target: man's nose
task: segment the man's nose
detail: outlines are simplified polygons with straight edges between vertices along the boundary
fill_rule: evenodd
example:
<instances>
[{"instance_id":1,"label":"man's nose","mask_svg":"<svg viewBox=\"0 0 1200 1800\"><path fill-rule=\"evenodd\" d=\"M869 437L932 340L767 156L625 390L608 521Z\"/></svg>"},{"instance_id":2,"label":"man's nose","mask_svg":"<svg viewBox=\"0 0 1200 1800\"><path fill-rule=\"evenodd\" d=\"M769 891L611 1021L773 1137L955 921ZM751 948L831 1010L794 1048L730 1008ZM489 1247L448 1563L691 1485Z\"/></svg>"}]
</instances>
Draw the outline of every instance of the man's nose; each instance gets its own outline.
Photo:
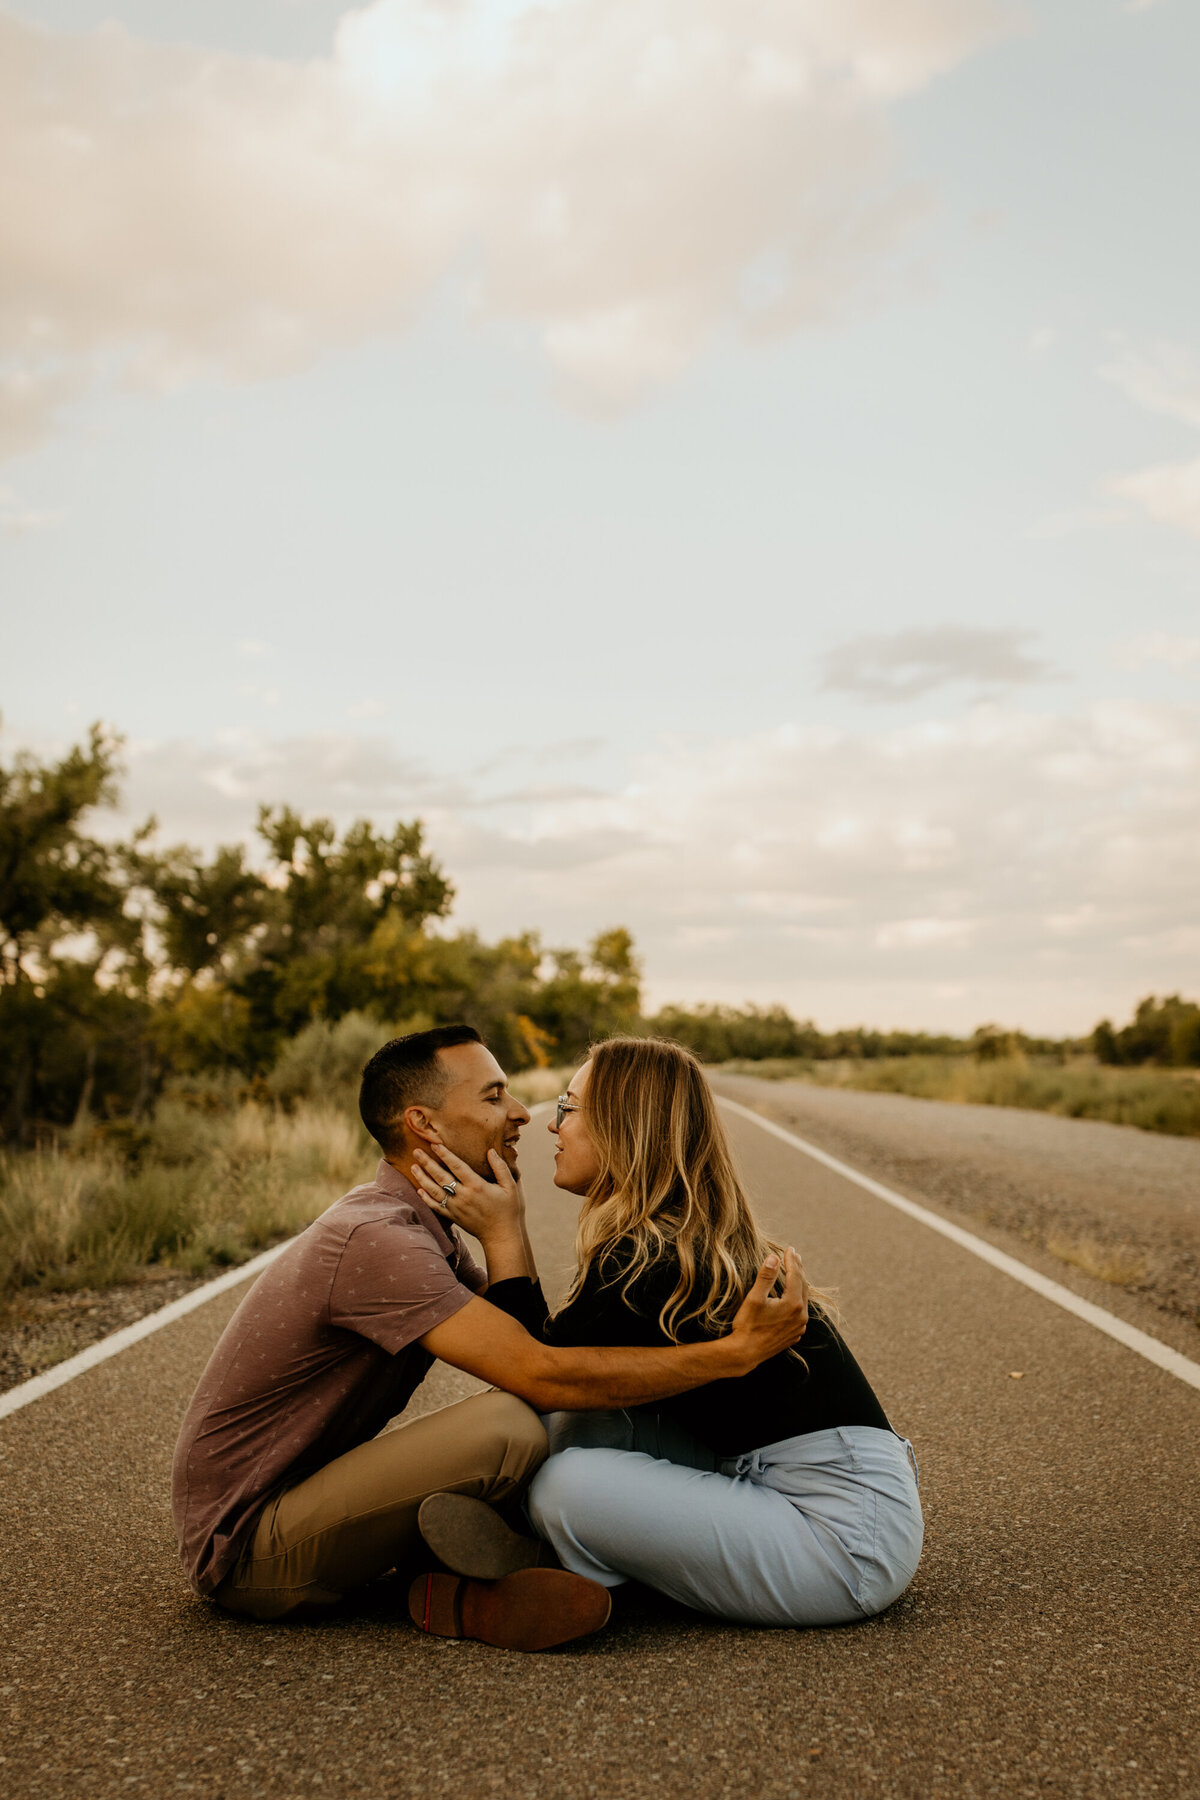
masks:
<instances>
[{"instance_id":1,"label":"man's nose","mask_svg":"<svg viewBox=\"0 0 1200 1800\"><path fill-rule=\"evenodd\" d=\"M518 1101L514 1101L509 1117L514 1120L522 1127L530 1122L531 1115L528 1109Z\"/></svg>"}]
</instances>

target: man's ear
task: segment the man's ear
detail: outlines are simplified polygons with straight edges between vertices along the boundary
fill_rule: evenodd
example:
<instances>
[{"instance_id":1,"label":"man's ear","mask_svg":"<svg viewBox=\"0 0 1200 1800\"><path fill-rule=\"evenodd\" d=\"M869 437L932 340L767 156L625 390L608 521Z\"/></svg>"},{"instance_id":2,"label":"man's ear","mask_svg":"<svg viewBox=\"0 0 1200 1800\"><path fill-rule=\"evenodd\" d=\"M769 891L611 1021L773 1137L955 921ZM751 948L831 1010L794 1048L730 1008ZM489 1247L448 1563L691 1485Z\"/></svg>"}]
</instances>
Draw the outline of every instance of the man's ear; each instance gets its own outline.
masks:
<instances>
[{"instance_id":1,"label":"man's ear","mask_svg":"<svg viewBox=\"0 0 1200 1800\"><path fill-rule=\"evenodd\" d=\"M419 1147L428 1143L438 1137L437 1128L433 1121L430 1109L418 1104L407 1107L402 1114L402 1122L407 1138Z\"/></svg>"}]
</instances>

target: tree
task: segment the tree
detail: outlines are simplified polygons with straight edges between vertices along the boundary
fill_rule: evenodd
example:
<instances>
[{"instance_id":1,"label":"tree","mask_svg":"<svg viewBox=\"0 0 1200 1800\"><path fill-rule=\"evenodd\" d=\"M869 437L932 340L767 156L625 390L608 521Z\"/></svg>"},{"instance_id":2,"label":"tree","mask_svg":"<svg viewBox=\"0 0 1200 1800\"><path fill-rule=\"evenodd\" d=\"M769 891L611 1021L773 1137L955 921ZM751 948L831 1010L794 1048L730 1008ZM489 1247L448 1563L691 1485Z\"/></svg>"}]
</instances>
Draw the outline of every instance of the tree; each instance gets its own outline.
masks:
<instances>
[{"instance_id":1,"label":"tree","mask_svg":"<svg viewBox=\"0 0 1200 1800\"><path fill-rule=\"evenodd\" d=\"M1176 994L1165 996L1161 1001L1152 994L1138 1003L1134 1017L1130 1024L1115 1032L1109 1020L1100 1021L1092 1035L1093 1050L1101 1062L1119 1065L1156 1064L1175 1067L1200 1066L1200 1006Z\"/></svg>"},{"instance_id":2,"label":"tree","mask_svg":"<svg viewBox=\"0 0 1200 1800\"><path fill-rule=\"evenodd\" d=\"M86 1112L98 1079L112 1081L140 1033L147 1007L144 996L148 970L142 919L127 908L131 861L144 832L129 847L94 839L82 827L88 812L115 803L120 740L97 723L82 746L72 747L59 761L44 762L20 752L9 769L0 766L0 1109L5 1135L20 1135L32 1113L71 1117ZM139 1065L129 1097L135 1100L145 1071Z\"/></svg>"},{"instance_id":3,"label":"tree","mask_svg":"<svg viewBox=\"0 0 1200 1800\"><path fill-rule=\"evenodd\" d=\"M378 833L367 820L354 821L339 840L332 821L320 817L307 823L287 807L260 810L258 831L268 849L270 865L264 889L263 925L251 968L233 984L249 1000L256 1028L289 1037L315 1017L335 1019L354 1009L370 1009L377 998L370 973L383 927L402 937L418 936L429 919L443 917L450 908L454 889L424 847L421 822L397 823L390 833Z\"/></svg>"},{"instance_id":4,"label":"tree","mask_svg":"<svg viewBox=\"0 0 1200 1800\"><path fill-rule=\"evenodd\" d=\"M209 861L185 845L143 860L142 878L151 891L164 968L165 1011L156 1028L157 1041L176 1067L197 1070L231 1065L256 1074L271 1068L282 1044L316 1020L336 1021L354 1010L392 1018L412 1013L411 993L428 920L447 912L453 888L424 848L421 822L400 823L382 834L360 819L340 835L331 819L307 819L289 807L259 809L258 831L268 855L265 875L250 867L242 846L221 846Z\"/></svg>"},{"instance_id":5,"label":"tree","mask_svg":"<svg viewBox=\"0 0 1200 1800\"><path fill-rule=\"evenodd\" d=\"M1001 1026L993 1023L985 1023L976 1028L968 1046L971 1053L978 1062L994 1062L1012 1058L1020 1054L1020 1047L1017 1035Z\"/></svg>"},{"instance_id":6,"label":"tree","mask_svg":"<svg viewBox=\"0 0 1200 1800\"><path fill-rule=\"evenodd\" d=\"M114 848L83 835L79 825L83 815L95 807L114 804L120 740L97 724L92 726L86 747L73 747L58 763L42 764L27 753L18 753L10 770L0 765L0 970L6 985L36 979L41 966L27 968L26 961L37 943L43 953L64 931L81 931L112 919L122 911L124 897Z\"/></svg>"},{"instance_id":7,"label":"tree","mask_svg":"<svg viewBox=\"0 0 1200 1800\"><path fill-rule=\"evenodd\" d=\"M634 955L632 935L622 926L598 933L585 956L569 948L550 952L552 971L531 990L527 1016L543 1035L544 1048L558 1060L579 1060L593 1041L642 1029L640 1013L640 968Z\"/></svg>"},{"instance_id":8,"label":"tree","mask_svg":"<svg viewBox=\"0 0 1200 1800\"><path fill-rule=\"evenodd\" d=\"M265 917L267 892L263 878L246 865L245 848L240 845L220 847L208 865L191 847L177 846L156 858L147 858L140 873L156 904L156 921L167 966L193 977L211 970L229 974Z\"/></svg>"}]
</instances>

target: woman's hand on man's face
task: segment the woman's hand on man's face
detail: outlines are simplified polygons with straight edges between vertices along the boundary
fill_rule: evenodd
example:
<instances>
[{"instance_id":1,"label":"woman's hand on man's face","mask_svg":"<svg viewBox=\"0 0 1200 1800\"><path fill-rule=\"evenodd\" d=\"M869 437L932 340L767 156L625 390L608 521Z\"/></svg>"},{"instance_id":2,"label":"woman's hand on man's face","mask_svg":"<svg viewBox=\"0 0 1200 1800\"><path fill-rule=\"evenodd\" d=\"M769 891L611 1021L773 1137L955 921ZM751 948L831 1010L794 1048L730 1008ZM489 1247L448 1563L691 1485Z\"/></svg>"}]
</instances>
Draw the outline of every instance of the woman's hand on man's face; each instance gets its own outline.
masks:
<instances>
[{"instance_id":1,"label":"woman's hand on man's face","mask_svg":"<svg viewBox=\"0 0 1200 1800\"><path fill-rule=\"evenodd\" d=\"M460 1226L486 1244L488 1238L519 1231L524 1209L521 1187L503 1156L493 1149L487 1155L495 1180L487 1181L440 1142L432 1142L429 1153L418 1149L413 1153L412 1180L433 1212ZM445 1190L453 1186L453 1195Z\"/></svg>"},{"instance_id":2,"label":"woman's hand on man's face","mask_svg":"<svg viewBox=\"0 0 1200 1800\"><path fill-rule=\"evenodd\" d=\"M748 1370L791 1347L802 1338L808 1322L808 1285L799 1255L792 1247L785 1251L782 1292L775 1298L770 1293L780 1274L778 1258L773 1254L765 1260L752 1287L733 1318L729 1339L745 1352Z\"/></svg>"}]
</instances>

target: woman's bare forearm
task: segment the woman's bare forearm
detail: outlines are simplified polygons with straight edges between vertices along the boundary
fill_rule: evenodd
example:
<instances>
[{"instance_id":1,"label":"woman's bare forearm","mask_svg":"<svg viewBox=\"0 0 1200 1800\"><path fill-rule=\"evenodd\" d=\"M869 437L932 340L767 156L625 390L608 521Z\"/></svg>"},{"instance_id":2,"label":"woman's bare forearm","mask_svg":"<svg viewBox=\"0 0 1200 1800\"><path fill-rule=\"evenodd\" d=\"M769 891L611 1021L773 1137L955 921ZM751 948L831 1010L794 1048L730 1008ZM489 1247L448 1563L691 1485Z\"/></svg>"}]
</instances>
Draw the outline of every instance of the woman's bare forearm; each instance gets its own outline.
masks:
<instances>
[{"instance_id":1,"label":"woman's bare forearm","mask_svg":"<svg viewBox=\"0 0 1200 1800\"><path fill-rule=\"evenodd\" d=\"M529 1234L525 1217L522 1210L521 1221L521 1231L525 1249L527 1266L527 1272L531 1280L537 1280L537 1270L535 1254Z\"/></svg>"},{"instance_id":2,"label":"woman's bare forearm","mask_svg":"<svg viewBox=\"0 0 1200 1800\"><path fill-rule=\"evenodd\" d=\"M523 1221L517 1221L506 1230L489 1233L486 1239L481 1239L489 1286L504 1280L520 1277L536 1280L536 1269Z\"/></svg>"}]
</instances>

